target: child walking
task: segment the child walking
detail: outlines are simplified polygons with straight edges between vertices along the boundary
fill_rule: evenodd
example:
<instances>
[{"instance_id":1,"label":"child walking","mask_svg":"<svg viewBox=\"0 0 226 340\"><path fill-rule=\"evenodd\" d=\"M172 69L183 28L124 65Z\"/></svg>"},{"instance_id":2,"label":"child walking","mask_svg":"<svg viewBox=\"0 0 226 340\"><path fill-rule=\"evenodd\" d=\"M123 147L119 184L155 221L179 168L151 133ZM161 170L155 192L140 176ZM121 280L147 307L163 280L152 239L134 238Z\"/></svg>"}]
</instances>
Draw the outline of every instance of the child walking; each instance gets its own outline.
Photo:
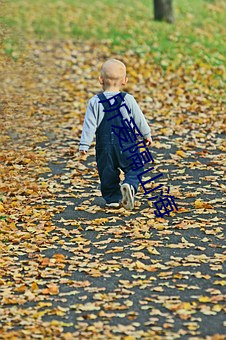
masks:
<instances>
[{"instance_id":1,"label":"child walking","mask_svg":"<svg viewBox=\"0 0 226 340\"><path fill-rule=\"evenodd\" d=\"M86 112L79 149L82 154L86 154L96 134L96 155L97 167L100 179L102 195L106 202L106 207L117 208L121 206L131 211L134 206L134 197L138 190L139 180L137 176L143 171L143 164L138 168L131 167L131 159L134 153L140 154L138 144L134 143L135 129L136 127L143 139L143 147L151 145L152 142L150 129L142 112L133 96L125 92L120 92L121 88L127 83L128 79L126 76L126 66L120 61L116 59L108 59L102 66L99 81L103 88L103 92L94 96L89 100ZM120 184L120 169L124 172L125 178L121 186ZM133 128L128 127L132 120Z\"/></svg>"}]
</instances>

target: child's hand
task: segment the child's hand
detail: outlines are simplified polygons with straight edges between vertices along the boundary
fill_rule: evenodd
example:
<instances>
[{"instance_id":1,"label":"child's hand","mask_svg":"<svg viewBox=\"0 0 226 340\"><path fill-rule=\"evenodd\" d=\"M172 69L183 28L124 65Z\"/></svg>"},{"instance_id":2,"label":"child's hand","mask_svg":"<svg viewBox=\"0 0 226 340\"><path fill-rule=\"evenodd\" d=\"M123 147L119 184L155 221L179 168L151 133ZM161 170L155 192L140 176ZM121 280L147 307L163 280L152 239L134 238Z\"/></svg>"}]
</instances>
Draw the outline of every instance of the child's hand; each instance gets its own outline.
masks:
<instances>
[{"instance_id":1,"label":"child's hand","mask_svg":"<svg viewBox=\"0 0 226 340\"><path fill-rule=\"evenodd\" d=\"M81 150L80 153L82 155L86 155L87 153L87 151L85 150Z\"/></svg>"},{"instance_id":2,"label":"child's hand","mask_svg":"<svg viewBox=\"0 0 226 340\"><path fill-rule=\"evenodd\" d=\"M149 146L152 144L152 138L150 137L148 138L146 138L145 141L146 145Z\"/></svg>"}]
</instances>

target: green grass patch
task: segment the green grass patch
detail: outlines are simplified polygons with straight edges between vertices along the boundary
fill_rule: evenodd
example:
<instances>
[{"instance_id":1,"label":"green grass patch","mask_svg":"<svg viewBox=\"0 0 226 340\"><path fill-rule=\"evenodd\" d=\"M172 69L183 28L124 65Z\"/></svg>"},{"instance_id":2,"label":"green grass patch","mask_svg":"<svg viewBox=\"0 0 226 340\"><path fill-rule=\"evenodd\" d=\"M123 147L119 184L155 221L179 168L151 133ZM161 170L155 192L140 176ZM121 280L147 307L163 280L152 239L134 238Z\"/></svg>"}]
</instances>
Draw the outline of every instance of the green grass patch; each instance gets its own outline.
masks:
<instances>
[{"instance_id":1,"label":"green grass patch","mask_svg":"<svg viewBox=\"0 0 226 340\"><path fill-rule=\"evenodd\" d=\"M153 21L153 15L152 0L126 0L122 1L106 0L86 0L82 1L74 0L8 0L4 13L0 18L0 23L7 25L12 35L17 32L27 38L43 39L70 38L84 40L90 39L100 41L107 39L112 42L112 51L123 51L132 49L142 54L146 51L151 51L157 60L180 60L182 54L185 58L201 58L207 56L208 62L214 65L223 64L226 53L225 40L226 4L224 0L174 0L175 24Z\"/></svg>"}]
</instances>

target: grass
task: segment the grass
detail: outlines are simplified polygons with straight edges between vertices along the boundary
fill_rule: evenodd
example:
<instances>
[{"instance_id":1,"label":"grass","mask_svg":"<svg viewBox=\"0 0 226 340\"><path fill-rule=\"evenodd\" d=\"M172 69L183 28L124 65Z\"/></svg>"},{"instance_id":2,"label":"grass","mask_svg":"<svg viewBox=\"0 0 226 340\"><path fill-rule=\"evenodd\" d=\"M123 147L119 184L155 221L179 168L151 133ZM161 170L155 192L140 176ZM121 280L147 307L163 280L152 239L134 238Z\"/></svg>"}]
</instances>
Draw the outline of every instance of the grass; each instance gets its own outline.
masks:
<instances>
[{"instance_id":1,"label":"grass","mask_svg":"<svg viewBox=\"0 0 226 340\"><path fill-rule=\"evenodd\" d=\"M111 42L113 51L123 51L132 49L141 54L151 50L157 62L175 60L181 61L183 55L184 60L205 58L213 65L222 65L226 54L225 34L226 10L226 4L224 0L174 0L174 7L176 22L172 25L162 22L157 22L153 20L152 0L125 0L121 1L111 0L85 0L81 1L75 0L9 0L0 12L5 14L0 16L0 24L7 26L10 32L10 38L4 38L4 48L7 53L13 55L15 44L10 43L22 35L26 38L45 39L57 38L61 39L70 38L84 40L94 40L101 41L106 39ZM0 1L0 10L2 5Z\"/></svg>"}]
</instances>

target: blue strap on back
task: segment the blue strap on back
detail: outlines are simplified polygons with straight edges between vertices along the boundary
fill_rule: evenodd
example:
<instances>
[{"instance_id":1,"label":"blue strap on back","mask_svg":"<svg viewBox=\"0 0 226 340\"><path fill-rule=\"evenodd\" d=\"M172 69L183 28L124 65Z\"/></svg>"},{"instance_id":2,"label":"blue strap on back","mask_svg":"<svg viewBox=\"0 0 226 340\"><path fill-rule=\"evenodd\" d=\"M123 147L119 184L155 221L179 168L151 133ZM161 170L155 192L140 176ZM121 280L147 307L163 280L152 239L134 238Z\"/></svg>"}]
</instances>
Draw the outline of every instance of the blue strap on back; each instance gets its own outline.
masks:
<instances>
[{"instance_id":1,"label":"blue strap on back","mask_svg":"<svg viewBox=\"0 0 226 340\"><path fill-rule=\"evenodd\" d=\"M105 110L109 110L110 106L108 100L104 94L102 93L101 93L97 94L97 95L99 99L102 103L101 103L103 106ZM120 96L118 102L117 107L120 107L122 102L123 102L125 97L127 93L125 92L120 92L121 96L122 94L123 100ZM112 112L114 109L113 107Z\"/></svg>"}]
</instances>

